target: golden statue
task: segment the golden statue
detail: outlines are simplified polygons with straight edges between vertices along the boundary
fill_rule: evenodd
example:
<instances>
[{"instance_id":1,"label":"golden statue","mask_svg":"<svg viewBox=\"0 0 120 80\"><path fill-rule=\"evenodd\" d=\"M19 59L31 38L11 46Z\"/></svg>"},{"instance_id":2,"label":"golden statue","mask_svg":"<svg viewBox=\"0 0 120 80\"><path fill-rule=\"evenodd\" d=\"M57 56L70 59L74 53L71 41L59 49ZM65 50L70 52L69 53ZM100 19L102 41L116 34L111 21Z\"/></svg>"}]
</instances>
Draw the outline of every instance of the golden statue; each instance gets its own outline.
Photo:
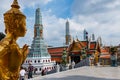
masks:
<instances>
[{"instance_id":1,"label":"golden statue","mask_svg":"<svg viewBox=\"0 0 120 80\"><path fill-rule=\"evenodd\" d=\"M16 41L18 38L19 37L23 37L25 35L26 31L26 20L25 22L26 18L25 15L22 14L22 12L20 12L19 8L20 8L18 4L17 0L14 0L13 4L11 5L11 9L4 14L4 18L5 28L6 37L0 41L0 80L18 80L19 76L19 74L20 68L22 64L26 58L26 57L28 53L28 46L25 44L22 49L20 49L18 43L17 45Z\"/></svg>"}]
</instances>

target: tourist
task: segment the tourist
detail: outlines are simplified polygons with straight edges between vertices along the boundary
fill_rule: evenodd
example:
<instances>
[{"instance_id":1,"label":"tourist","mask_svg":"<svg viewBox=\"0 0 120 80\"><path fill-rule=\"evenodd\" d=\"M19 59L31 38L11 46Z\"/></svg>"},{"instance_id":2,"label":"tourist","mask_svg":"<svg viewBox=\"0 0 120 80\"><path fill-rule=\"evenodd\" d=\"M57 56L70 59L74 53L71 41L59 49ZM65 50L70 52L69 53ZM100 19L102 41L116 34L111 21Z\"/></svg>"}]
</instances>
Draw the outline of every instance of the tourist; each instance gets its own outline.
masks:
<instances>
[{"instance_id":1,"label":"tourist","mask_svg":"<svg viewBox=\"0 0 120 80\"><path fill-rule=\"evenodd\" d=\"M58 64L57 63L56 68L57 72L60 72L60 65Z\"/></svg>"},{"instance_id":2,"label":"tourist","mask_svg":"<svg viewBox=\"0 0 120 80\"><path fill-rule=\"evenodd\" d=\"M36 74L37 68L34 68L34 74Z\"/></svg>"},{"instance_id":3,"label":"tourist","mask_svg":"<svg viewBox=\"0 0 120 80\"><path fill-rule=\"evenodd\" d=\"M75 62L73 60L71 65L72 67L72 68L73 70L75 66Z\"/></svg>"},{"instance_id":4,"label":"tourist","mask_svg":"<svg viewBox=\"0 0 120 80\"><path fill-rule=\"evenodd\" d=\"M91 55L89 58L90 67L91 66L95 65L94 64L94 55Z\"/></svg>"},{"instance_id":5,"label":"tourist","mask_svg":"<svg viewBox=\"0 0 120 80\"><path fill-rule=\"evenodd\" d=\"M41 74L42 76L46 75L46 70L44 69L43 68Z\"/></svg>"},{"instance_id":6,"label":"tourist","mask_svg":"<svg viewBox=\"0 0 120 80\"><path fill-rule=\"evenodd\" d=\"M24 68L22 67L21 66L20 75L20 80L25 80L25 76L26 72Z\"/></svg>"},{"instance_id":7,"label":"tourist","mask_svg":"<svg viewBox=\"0 0 120 80\"><path fill-rule=\"evenodd\" d=\"M114 51L111 55L110 60L111 58L111 66L115 67L116 65L116 61L117 59L115 54Z\"/></svg>"},{"instance_id":8,"label":"tourist","mask_svg":"<svg viewBox=\"0 0 120 80\"><path fill-rule=\"evenodd\" d=\"M33 74L33 67L31 63L30 62L28 69L28 79L33 78L32 76Z\"/></svg>"}]
</instances>

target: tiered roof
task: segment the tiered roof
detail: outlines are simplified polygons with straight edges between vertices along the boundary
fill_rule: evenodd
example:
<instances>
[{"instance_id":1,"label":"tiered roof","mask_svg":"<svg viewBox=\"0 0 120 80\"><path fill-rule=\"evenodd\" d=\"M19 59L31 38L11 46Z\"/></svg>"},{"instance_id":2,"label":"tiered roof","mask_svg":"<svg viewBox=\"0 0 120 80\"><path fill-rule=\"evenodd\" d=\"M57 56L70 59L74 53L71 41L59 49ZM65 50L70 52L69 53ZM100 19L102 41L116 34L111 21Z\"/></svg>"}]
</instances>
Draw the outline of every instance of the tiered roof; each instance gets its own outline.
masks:
<instances>
[{"instance_id":1,"label":"tiered roof","mask_svg":"<svg viewBox=\"0 0 120 80\"><path fill-rule=\"evenodd\" d=\"M100 47L98 42L96 41L91 42L87 41L79 41L77 38L76 42L74 39L71 45L70 43L70 45L68 51L71 52L78 53L76 52L80 53L82 49L86 49L87 54L91 54L95 52L96 49L99 53L100 51Z\"/></svg>"},{"instance_id":2,"label":"tiered roof","mask_svg":"<svg viewBox=\"0 0 120 80\"><path fill-rule=\"evenodd\" d=\"M101 53L100 58L109 59L110 58L110 54L109 51L110 53L110 48L108 47L104 47L102 48L101 49Z\"/></svg>"},{"instance_id":3,"label":"tiered roof","mask_svg":"<svg viewBox=\"0 0 120 80\"><path fill-rule=\"evenodd\" d=\"M53 61L60 62L62 61L62 55L64 48L68 48L65 46L61 47L54 47L48 48L48 52L49 52L51 56L51 60Z\"/></svg>"}]
</instances>

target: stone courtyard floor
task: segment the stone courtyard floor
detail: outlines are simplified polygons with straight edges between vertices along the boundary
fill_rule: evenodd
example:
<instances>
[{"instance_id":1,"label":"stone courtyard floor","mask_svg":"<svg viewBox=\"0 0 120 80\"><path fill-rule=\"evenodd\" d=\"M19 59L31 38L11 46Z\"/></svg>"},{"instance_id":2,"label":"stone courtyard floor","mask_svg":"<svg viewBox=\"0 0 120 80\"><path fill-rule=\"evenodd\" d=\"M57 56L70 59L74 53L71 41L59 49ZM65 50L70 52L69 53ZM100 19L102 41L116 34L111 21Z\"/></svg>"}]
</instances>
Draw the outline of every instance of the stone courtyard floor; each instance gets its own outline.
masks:
<instances>
[{"instance_id":1,"label":"stone courtyard floor","mask_svg":"<svg viewBox=\"0 0 120 80\"><path fill-rule=\"evenodd\" d=\"M69 70L62 72L60 72L56 73L43 76L38 76L32 79L28 79L31 80L120 80L120 67L97 67L91 66L93 67L85 66L87 67L74 68L76 69Z\"/></svg>"}]
</instances>

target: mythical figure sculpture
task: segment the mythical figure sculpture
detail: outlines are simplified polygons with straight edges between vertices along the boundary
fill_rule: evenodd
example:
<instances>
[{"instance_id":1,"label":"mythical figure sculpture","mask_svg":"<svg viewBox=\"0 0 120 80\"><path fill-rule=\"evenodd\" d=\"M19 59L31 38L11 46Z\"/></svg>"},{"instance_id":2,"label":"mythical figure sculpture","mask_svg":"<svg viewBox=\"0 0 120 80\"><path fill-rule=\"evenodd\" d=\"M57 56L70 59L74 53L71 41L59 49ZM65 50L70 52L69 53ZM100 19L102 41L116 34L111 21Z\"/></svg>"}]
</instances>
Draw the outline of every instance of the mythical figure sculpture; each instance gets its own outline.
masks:
<instances>
[{"instance_id":1,"label":"mythical figure sculpture","mask_svg":"<svg viewBox=\"0 0 120 80\"><path fill-rule=\"evenodd\" d=\"M26 58L26 57L28 53L28 46L25 44L22 49L18 47L20 46L16 43L16 41L18 38L19 37L23 37L25 35L26 31L26 18L19 9L20 8L18 4L17 0L14 0L12 6L11 4L11 9L7 11L4 15L5 31L6 35L5 38L0 41L0 80L18 80L19 76L20 67Z\"/></svg>"}]
</instances>

